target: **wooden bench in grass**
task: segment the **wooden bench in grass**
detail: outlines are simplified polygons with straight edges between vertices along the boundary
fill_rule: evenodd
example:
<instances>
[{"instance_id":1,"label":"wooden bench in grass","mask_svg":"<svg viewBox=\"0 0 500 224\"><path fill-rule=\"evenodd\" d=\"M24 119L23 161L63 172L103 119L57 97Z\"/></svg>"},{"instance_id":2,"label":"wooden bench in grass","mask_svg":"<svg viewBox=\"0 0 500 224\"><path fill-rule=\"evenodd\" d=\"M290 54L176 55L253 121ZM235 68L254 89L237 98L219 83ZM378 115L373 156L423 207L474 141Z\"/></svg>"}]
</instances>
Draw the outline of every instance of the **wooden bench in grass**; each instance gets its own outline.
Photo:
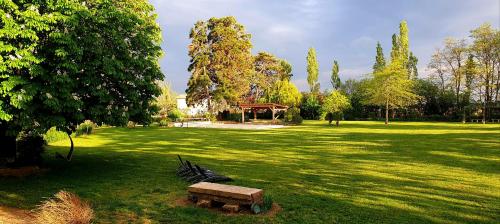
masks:
<instances>
[{"instance_id":1,"label":"wooden bench in grass","mask_svg":"<svg viewBox=\"0 0 500 224\"><path fill-rule=\"evenodd\" d=\"M201 183L194 184L188 187L188 191L190 195L190 199L196 202L198 206L203 207L211 207L213 202L217 202L224 203L223 209L233 212L238 212L241 205L250 205L253 211L254 207L258 207L262 206L263 202L263 190L260 189L243 187L238 186L221 184L205 182L199 182Z\"/></svg>"}]
</instances>

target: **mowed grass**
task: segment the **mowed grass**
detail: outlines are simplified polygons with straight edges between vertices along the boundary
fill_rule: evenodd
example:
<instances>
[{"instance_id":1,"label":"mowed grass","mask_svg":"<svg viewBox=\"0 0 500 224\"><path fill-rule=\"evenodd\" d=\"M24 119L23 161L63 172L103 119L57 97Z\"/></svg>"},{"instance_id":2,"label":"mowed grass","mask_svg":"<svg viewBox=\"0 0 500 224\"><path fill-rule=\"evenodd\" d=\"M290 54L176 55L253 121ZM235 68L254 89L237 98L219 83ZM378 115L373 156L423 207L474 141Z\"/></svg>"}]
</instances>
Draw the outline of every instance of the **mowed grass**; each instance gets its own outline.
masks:
<instances>
[{"instance_id":1,"label":"mowed grass","mask_svg":"<svg viewBox=\"0 0 500 224\"><path fill-rule=\"evenodd\" d=\"M304 125L272 130L244 130L177 128L105 128L97 130L96 134L75 139L76 151L72 162L67 162L53 159L55 151L66 153L69 143L65 141L53 144L47 154L47 162L51 170L42 175L23 178L0 178L0 205L32 209L40 201L62 189L74 192L91 202L96 212L96 223L139 223L151 221L155 223L500 223L500 125L444 123L396 123L386 126L379 122L341 122L341 127L329 127L326 122L306 121ZM176 154L189 160L234 178L233 184L264 189L284 210L273 217L247 215L239 216L229 216L190 206L186 207L176 206L175 200L185 197L188 184L175 176L175 170L178 165Z\"/></svg>"}]
</instances>

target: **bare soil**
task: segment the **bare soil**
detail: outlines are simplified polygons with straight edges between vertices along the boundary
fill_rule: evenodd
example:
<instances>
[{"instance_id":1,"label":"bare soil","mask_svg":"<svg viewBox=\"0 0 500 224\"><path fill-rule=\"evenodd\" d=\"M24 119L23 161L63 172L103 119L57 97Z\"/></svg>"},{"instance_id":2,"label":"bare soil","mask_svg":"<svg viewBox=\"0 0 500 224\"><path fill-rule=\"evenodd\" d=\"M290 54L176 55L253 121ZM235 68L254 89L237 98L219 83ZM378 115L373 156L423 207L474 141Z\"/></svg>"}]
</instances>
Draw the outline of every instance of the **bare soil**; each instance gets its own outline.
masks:
<instances>
[{"instance_id":1,"label":"bare soil","mask_svg":"<svg viewBox=\"0 0 500 224\"><path fill-rule=\"evenodd\" d=\"M30 211L21 209L6 207L0 206L0 224L30 224L34 223L34 219Z\"/></svg>"},{"instance_id":2,"label":"bare soil","mask_svg":"<svg viewBox=\"0 0 500 224\"><path fill-rule=\"evenodd\" d=\"M0 168L0 177L24 177L37 174L41 174L47 171L49 169L41 169L37 166L25 166L27 167L11 168Z\"/></svg>"}]
</instances>

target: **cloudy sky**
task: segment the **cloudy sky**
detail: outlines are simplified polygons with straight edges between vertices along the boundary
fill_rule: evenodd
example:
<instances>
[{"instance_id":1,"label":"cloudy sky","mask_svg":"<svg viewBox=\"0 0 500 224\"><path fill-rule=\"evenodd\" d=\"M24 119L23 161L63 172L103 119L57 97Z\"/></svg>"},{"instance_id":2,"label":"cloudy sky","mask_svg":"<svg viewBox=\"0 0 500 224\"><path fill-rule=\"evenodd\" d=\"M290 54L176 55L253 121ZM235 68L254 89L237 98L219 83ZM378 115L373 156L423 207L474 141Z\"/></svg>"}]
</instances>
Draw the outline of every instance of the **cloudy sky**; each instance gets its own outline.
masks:
<instances>
[{"instance_id":1,"label":"cloudy sky","mask_svg":"<svg viewBox=\"0 0 500 224\"><path fill-rule=\"evenodd\" d=\"M500 21L500 0L355 0L151 0L159 16L158 21L162 29L164 41L162 45L165 54L160 63L166 78L176 92L183 93L190 74L186 71L189 61L187 51L189 30L197 20L205 20L211 17L233 16L252 34L253 52L267 51L287 60L292 64L295 84L302 90L307 90L306 71L306 55L309 47L316 47L320 69L320 80L322 88L329 88L329 75L333 60L339 61L341 79L358 78L369 72L374 62L375 48L377 40L381 42L385 55L388 56L391 46L391 35L398 31L398 25L401 20L407 20L409 28L410 47L419 59L420 74L425 77L425 72L430 56L446 37L464 38L469 36L469 31L487 21L498 29Z\"/></svg>"}]
</instances>

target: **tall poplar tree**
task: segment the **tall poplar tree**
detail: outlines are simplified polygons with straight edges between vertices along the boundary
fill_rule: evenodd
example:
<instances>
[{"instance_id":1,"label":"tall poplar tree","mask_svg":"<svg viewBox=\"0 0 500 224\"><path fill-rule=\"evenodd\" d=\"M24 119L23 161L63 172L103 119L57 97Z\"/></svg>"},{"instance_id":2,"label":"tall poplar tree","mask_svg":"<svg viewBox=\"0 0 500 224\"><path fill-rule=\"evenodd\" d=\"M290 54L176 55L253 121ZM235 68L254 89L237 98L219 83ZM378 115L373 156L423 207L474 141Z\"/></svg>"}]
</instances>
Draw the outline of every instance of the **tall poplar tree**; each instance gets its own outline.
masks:
<instances>
[{"instance_id":1,"label":"tall poplar tree","mask_svg":"<svg viewBox=\"0 0 500 224\"><path fill-rule=\"evenodd\" d=\"M384 58L383 50L379 41L378 43L377 41L376 54L375 62L373 66L373 73L381 71L386 65L385 56Z\"/></svg>"},{"instance_id":2,"label":"tall poplar tree","mask_svg":"<svg viewBox=\"0 0 500 224\"><path fill-rule=\"evenodd\" d=\"M333 88L334 90L338 90L341 86L341 81L339 75L339 65L337 61L335 59L332 68L331 81L330 79Z\"/></svg>"},{"instance_id":3,"label":"tall poplar tree","mask_svg":"<svg viewBox=\"0 0 500 224\"><path fill-rule=\"evenodd\" d=\"M399 44L400 44L399 40L399 36L397 34L393 34L392 37L392 41L391 58L391 63L392 63L400 59L400 48Z\"/></svg>"},{"instance_id":4,"label":"tall poplar tree","mask_svg":"<svg viewBox=\"0 0 500 224\"><path fill-rule=\"evenodd\" d=\"M401 61L401 63L406 69L408 66L410 53L409 46L409 42L408 29L407 22L404 20L400 22L399 28L400 32L398 38L398 42L399 55L398 55Z\"/></svg>"},{"instance_id":5,"label":"tall poplar tree","mask_svg":"<svg viewBox=\"0 0 500 224\"><path fill-rule=\"evenodd\" d=\"M316 57L316 53L315 49L311 47L308 52L307 58L307 70L308 74L307 79L310 89L310 93L315 93L319 92L320 88L318 81L319 71L319 67L318 62Z\"/></svg>"}]
</instances>

